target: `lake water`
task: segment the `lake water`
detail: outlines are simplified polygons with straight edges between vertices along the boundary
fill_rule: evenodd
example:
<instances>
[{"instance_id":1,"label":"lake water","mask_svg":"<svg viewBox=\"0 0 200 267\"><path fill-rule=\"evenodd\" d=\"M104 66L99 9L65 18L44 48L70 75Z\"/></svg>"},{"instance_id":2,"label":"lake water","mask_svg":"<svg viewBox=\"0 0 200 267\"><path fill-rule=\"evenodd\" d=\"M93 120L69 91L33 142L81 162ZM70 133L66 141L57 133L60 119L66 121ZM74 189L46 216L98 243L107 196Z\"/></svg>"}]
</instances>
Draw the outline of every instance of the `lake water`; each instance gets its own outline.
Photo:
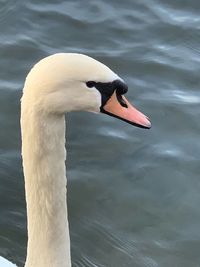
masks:
<instances>
[{"instance_id":1,"label":"lake water","mask_svg":"<svg viewBox=\"0 0 200 267\"><path fill-rule=\"evenodd\" d=\"M90 0L86 1L14 0L0 0L0 224L0 255L22 267L25 259L27 238L26 229L26 217L23 174L21 164L20 148L21 144L19 123L20 109L20 98L25 77L33 64L44 56L58 52L78 52L87 54L105 63L125 80L129 86L128 98L141 110L151 118L152 130L143 130L106 116L84 113L71 114L67 116L68 130L67 144L68 154L67 170L68 182L68 200L72 257L73 267L200 267L200 96L200 0L132 0L120 1Z\"/></svg>"}]
</instances>

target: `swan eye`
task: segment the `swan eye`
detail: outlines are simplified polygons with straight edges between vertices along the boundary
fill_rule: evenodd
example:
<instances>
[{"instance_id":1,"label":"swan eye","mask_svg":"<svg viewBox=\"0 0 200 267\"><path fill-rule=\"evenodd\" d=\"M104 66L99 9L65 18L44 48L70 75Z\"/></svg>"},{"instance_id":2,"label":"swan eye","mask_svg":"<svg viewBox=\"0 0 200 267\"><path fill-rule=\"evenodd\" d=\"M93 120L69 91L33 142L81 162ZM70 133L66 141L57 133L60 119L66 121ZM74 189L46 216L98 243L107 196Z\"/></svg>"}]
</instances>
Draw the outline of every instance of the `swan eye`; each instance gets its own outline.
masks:
<instances>
[{"instance_id":1,"label":"swan eye","mask_svg":"<svg viewBox=\"0 0 200 267\"><path fill-rule=\"evenodd\" d=\"M90 88L95 87L96 83L97 82L92 81L88 81L87 83L86 81L86 85Z\"/></svg>"}]
</instances>

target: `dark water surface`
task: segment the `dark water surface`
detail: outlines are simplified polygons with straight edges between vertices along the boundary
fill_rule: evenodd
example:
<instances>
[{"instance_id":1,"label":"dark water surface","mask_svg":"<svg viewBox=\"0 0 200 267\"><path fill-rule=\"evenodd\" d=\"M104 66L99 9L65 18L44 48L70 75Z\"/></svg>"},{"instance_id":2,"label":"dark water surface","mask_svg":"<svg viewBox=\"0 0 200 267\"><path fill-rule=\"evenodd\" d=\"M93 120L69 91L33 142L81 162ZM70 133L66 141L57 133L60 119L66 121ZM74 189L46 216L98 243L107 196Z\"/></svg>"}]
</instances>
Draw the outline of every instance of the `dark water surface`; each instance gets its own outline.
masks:
<instances>
[{"instance_id":1,"label":"dark water surface","mask_svg":"<svg viewBox=\"0 0 200 267\"><path fill-rule=\"evenodd\" d=\"M0 224L0 255L10 259L19 266L23 266L26 252L26 217L23 180L20 152L20 137L19 120L21 91L26 74L36 61L47 55L58 52L79 52L87 54L105 63L126 80L129 85L129 99L151 118L153 126L150 131L138 129L109 117L85 113L70 114L67 118L68 124L68 199L72 255L72 261L74 267L194 267L200 266L200 92L200 0L146 0L108 1L98 0L90 1L0 0Z\"/></svg>"}]
</instances>

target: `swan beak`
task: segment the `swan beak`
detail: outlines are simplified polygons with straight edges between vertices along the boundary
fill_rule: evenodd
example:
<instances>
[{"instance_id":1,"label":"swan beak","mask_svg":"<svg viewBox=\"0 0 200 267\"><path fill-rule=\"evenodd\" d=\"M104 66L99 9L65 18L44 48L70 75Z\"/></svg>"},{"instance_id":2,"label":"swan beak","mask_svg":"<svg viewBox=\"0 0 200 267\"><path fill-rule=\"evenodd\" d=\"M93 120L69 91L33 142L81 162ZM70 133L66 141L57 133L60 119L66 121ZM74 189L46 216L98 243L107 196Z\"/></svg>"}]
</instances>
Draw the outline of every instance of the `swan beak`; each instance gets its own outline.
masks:
<instances>
[{"instance_id":1,"label":"swan beak","mask_svg":"<svg viewBox=\"0 0 200 267\"><path fill-rule=\"evenodd\" d=\"M108 101L107 101L103 107L101 107L101 112L117 118L135 126L142 128L150 129L151 127L151 123L149 120L149 118L139 111L133 106L129 103L127 99L122 95L117 95L116 91L115 91Z\"/></svg>"}]
</instances>

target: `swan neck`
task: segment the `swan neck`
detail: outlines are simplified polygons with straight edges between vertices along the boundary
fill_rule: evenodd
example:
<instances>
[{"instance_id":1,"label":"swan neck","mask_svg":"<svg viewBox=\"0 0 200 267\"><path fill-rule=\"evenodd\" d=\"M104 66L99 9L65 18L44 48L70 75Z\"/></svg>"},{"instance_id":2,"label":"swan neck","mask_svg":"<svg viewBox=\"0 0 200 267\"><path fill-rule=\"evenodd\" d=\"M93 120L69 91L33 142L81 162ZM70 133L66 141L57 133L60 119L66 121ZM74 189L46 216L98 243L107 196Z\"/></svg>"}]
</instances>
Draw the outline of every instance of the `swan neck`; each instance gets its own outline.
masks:
<instances>
[{"instance_id":1,"label":"swan neck","mask_svg":"<svg viewBox=\"0 0 200 267\"><path fill-rule=\"evenodd\" d=\"M27 255L25 267L71 267L69 228L68 226L66 198L66 178L65 161L66 157L65 142L65 120L64 115L42 114L24 107L22 102L21 126L22 130L22 152L25 181L25 187L27 208L28 238Z\"/></svg>"}]
</instances>

